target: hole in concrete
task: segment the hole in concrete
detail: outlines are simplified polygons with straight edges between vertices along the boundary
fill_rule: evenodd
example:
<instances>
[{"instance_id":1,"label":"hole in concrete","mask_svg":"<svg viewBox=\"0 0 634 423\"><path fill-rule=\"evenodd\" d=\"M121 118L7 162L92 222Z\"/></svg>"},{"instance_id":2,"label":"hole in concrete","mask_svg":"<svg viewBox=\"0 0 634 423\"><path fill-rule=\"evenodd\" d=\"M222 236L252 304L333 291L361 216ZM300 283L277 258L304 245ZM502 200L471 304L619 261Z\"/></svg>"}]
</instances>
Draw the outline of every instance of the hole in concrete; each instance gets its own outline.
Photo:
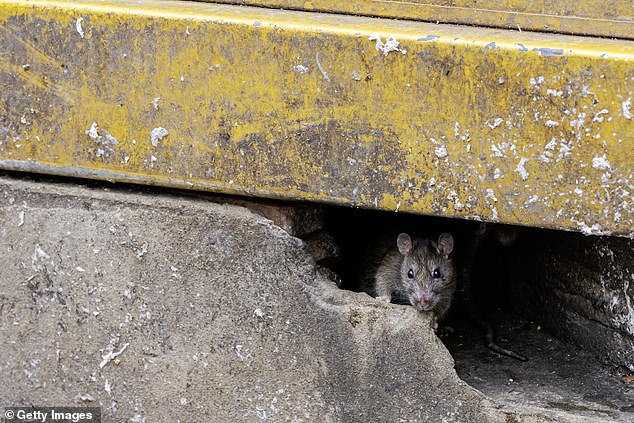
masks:
<instances>
[{"instance_id":1,"label":"hole in concrete","mask_svg":"<svg viewBox=\"0 0 634 423\"><path fill-rule=\"evenodd\" d=\"M527 356L529 360L524 362L494 353L485 346L483 334L464 310L458 296L443 324L452 327L453 333L441 338L454 358L456 371L463 380L486 395L506 410L523 414L537 414L566 421L634 421L634 382L631 377L634 364L634 243L627 239L588 237L574 233L528 228L517 228L519 236L512 245L503 246L492 236L487 237L478 250L472 275L474 303L494 328L496 340L499 345ZM342 288L359 292L357 273L364 249L377 233L391 227L434 228L430 234L452 233L456 241L456 254L462 254L459 244L480 224L476 222L332 207L326 213L326 228L333 234L341 250L341 260L328 266L340 276Z\"/></svg>"},{"instance_id":2,"label":"hole in concrete","mask_svg":"<svg viewBox=\"0 0 634 423\"><path fill-rule=\"evenodd\" d=\"M507 410L515 413L547 416L560 421L613 421L634 422L634 266L634 241L620 238L588 237L579 234L520 227L520 236L514 245L504 248L491 239L487 240L478 254L474 271L475 300L495 329L498 344L526 355L530 361L522 362L493 353L485 347L482 335L456 303L445 323L453 327L455 332L442 339L454 358L457 373L466 382ZM319 237L317 244L334 250L325 254L321 264L329 267L341 276L342 289L358 290L355 274L364 246L379 232L391 226L433 228L434 232L450 232L456 236L472 230L476 224L466 221L332 207L326 207L326 233L331 232L341 250L341 260L335 261L334 247L324 232L307 229L306 234L295 234L304 238ZM286 217L278 209L295 208L298 203L260 201L130 185L118 185L116 189L207 198L213 201L243 205L252 201L251 208L273 219ZM64 178L32 176L38 180L68 181L96 187L114 189L114 184ZM320 212L311 213L311 204L302 204L299 218L306 229L306 217L320 219ZM24 174L12 176L24 178Z\"/></svg>"}]
</instances>

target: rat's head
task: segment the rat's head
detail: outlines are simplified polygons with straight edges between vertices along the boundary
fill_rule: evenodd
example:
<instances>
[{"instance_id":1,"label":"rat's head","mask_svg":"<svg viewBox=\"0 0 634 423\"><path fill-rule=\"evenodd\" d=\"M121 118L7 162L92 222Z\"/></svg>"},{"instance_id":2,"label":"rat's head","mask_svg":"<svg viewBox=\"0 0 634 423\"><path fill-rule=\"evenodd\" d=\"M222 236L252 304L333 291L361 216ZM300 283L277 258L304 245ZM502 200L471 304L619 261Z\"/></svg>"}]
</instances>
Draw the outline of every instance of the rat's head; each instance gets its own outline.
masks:
<instances>
[{"instance_id":1,"label":"rat's head","mask_svg":"<svg viewBox=\"0 0 634 423\"><path fill-rule=\"evenodd\" d=\"M401 277L402 285L411 304L420 311L429 312L441 306L446 307L451 300L456 284L455 268L450 254L453 250L454 242L453 237L447 233L441 234L437 241L420 238L413 240L408 234L402 233L398 235L397 244L398 250L404 257L401 267Z\"/></svg>"}]
</instances>

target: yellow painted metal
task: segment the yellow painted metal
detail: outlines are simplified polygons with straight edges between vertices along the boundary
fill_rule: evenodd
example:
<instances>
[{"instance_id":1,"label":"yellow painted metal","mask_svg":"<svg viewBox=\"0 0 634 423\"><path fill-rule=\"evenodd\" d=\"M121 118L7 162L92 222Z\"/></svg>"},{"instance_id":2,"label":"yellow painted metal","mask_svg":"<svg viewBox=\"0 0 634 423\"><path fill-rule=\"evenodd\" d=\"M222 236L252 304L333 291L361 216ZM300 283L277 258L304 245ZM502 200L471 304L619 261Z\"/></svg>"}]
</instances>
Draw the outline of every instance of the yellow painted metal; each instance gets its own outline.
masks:
<instances>
[{"instance_id":1,"label":"yellow painted metal","mask_svg":"<svg viewBox=\"0 0 634 423\"><path fill-rule=\"evenodd\" d=\"M309 200L401 211L634 236L634 42L310 13L174 1L0 1L0 168L79 176L281 198Z\"/></svg>"},{"instance_id":2,"label":"yellow painted metal","mask_svg":"<svg viewBox=\"0 0 634 423\"><path fill-rule=\"evenodd\" d=\"M414 0L406 1L382 0L213 0L213 2L271 7L300 10L340 13L426 21L496 27L515 30L543 31L570 34L625 38L634 39L634 3L630 0L554 0L548 1L518 0Z\"/></svg>"}]
</instances>

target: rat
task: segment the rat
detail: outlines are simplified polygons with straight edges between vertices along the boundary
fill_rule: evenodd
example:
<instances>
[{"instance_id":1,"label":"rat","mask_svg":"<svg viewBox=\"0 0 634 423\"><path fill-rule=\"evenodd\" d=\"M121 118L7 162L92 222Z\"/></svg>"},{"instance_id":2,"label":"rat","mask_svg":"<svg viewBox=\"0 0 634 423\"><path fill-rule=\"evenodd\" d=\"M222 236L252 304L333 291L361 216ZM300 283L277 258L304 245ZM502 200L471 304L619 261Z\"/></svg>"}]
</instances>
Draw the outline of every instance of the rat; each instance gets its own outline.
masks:
<instances>
[{"instance_id":1,"label":"rat","mask_svg":"<svg viewBox=\"0 0 634 423\"><path fill-rule=\"evenodd\" d=\"M481 223L471 236L463 257L460 268L461 290L464 307L472 322L476 324L484 333L486 346L491 350L497 353L511 357L521 361L528 361L527 357L498 345L495 341L494 333L491 324L483 318L478 307L474 303L472 292L472 288L471 277L474 265L476 255L482 243L489 234L493 234L500 245L507 247L515 243L518 237L518 233L514 228L501 226L493 226L485 223Z\"/></svg>"},{"instance_id":2,"label":"rat","mask_svg":"<svg viewBox=\"0 0 634 423\"><path fill-rule=\"evenodd\" d=\"M438 327L437 323L449 310L456 287L456 268L451 254L454 246L454 240L451 234L443 233L436 239L418 237L413 239L408 233L400 233L397 238L387 242L379 242L366 258L362 271L361 282L366 292L387 303L392 302L411 305L421 312L429 312L433 314L431 325L435 331Z\"/></svg>"}]
</instances>

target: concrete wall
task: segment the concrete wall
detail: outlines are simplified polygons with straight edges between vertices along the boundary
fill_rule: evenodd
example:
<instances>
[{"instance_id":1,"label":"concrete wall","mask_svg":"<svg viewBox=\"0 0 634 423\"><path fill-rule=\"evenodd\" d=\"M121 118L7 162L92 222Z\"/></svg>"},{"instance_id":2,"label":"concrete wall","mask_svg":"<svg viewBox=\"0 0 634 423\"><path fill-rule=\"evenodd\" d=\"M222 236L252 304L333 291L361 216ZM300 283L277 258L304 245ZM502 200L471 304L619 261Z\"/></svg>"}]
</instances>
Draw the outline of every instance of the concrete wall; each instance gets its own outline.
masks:
<instances>
[{"instance_id":1,"label":"concrete wall","mask_svg":"<svg viewBox=\"0 0 634 423\"><path fill-rule=\"evenodd\" d=\"M593 354L607 364L626 367L634 372L634 240L625 238L598 236L589 236L578 233L527 228L521 228L519 238L515 245L503 248L490 238L483 247L476 270L478 283L475 294L480 294L480 301L489 301L485 308L490 310L500 307L530 319L561 340L574 344Z\"/></svg>"},{"instance_id":2,"label":"concrete wall","mask_svg":"<svg viewBox=\"0 0 634 423\"><path fill-rule=\"evenodd\" d=\"M281 421L298 422L432 421L546 421L533 416L507 416L456 376L451 356L429 328L429 318L410 307L381 305L365 295L340 290L322 275L300 241L262 217L240 207L217 204L198 199L51 183L36 183L3 177L0 185L0 405L101 405L105 421L202 421L227 422Z\"/></svg>"},{"instance_id":3,"label":"concrete wall","mask_svg":"<svg viewBox=\"0 0 634 423\"><path fill-rule=\"evenodd\" d=\"M536 319L550 332L595 354L607 363L626 367L634 372L634 240L625 238L586 236L576 233L545 231L533 231L531 235L532 240L520 254L513 265L518 265L524 270L514 273L522 275L523 281L517 285L519 291L515 303L523 313ZM532 258L527 257L532 252Z\"/></svg>"}]
</instances>

